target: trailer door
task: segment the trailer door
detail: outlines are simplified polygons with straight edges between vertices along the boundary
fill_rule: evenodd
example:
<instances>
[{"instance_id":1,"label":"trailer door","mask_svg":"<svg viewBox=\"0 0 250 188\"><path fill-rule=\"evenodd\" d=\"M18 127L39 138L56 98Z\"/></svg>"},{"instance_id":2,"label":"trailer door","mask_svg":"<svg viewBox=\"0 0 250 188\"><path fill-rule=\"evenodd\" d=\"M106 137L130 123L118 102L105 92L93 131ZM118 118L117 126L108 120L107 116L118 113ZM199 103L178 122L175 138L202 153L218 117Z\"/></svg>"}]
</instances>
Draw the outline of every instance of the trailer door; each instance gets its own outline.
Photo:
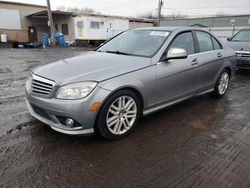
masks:
<instances>
[{"instance_id":1,"label":"trailer door","mask_svg":"<svg viewBox=\"0 0 250 188\"><path fill-rule=\"evenodd\" d=\"M114 21L110 20L107 20L106 24L107 24L106 38L109 39L113 37L114 36L113 29Z\"/></svg>"}]
</instances>

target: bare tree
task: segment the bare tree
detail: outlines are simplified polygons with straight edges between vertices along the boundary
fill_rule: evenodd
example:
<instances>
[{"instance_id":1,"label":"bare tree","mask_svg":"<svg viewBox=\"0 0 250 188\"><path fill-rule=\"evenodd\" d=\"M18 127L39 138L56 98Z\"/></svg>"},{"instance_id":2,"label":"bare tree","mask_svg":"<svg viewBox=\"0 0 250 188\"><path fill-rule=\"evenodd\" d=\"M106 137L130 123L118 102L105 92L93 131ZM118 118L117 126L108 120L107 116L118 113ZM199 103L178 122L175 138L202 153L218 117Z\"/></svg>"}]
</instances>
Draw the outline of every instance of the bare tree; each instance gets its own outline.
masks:
<instances>
[{"instance_id":1,"label":"bare tree","mask_svg":"<svg viewBox=\"0 0 250 188\"><path fill-rule=\"evenodd\" d=\"M221 17L226 16L225 12L221 10L216 13L216 17Z\"/></svg>"},{"instance_id":2,"label":"bare tree","mask_svg":"<svg viewBox=\"0 0 250 188\"><path fill-rule=\"evenodd\" d=\"M66 11L66 7L64 6L60 6L55 9L61 11Z\"/></svg>"},{"instance_id":3,"label":"bare tree","mask_svg":"<svg viewBox=\"0 0 250 188\"><path fill-rule=\"evenodd\" d=\"M172 14L163 16L166 18L169 19L181 19L186 18L189 16L179 13L174 13Z\"/></svg>"},{"instance_id":4,"label":"bare tree","mask_svg":"<svg viewBox=\"0 0 250 188\"><path fill-rule=\"evenodd\" d=\"M94 9L86 7L82 8L76 7L67 7L67 8L64 6L60 6L56 8L58 9L56 10L63 11L67 11L81 13L96 13L101 14L97 12L94 10Z\"/></svg>"},{"instance_id":5,"label":"bare tree","mask_svg":"<svg viewBox=\"0 0 250 188\"><path fill-rule=\"evenodd\" d=\"M145 18L151 19L155 19L158 17L151 12L146 12L146 13L139 15L136 17Z\"/></svg>"}]
</instances>

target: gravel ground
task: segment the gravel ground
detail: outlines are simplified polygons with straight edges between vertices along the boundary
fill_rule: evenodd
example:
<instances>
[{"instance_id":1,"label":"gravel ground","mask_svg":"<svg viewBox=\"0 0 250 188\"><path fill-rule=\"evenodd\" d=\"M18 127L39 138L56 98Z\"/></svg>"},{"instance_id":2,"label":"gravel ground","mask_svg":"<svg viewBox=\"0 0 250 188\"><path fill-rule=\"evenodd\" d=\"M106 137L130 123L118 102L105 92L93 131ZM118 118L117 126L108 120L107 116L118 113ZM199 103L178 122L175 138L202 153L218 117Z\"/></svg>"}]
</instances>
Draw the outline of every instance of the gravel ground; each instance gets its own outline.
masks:
<instances>
[{"instance_id":1,"label":"gravel ground","mask_svg":"<svg viewBox=\"0 0 250 188\"><path fill-rule=\"evenodd\" d=\"M34 119L28 113L25 105L24 90L24 84L30 70L35 67L44 64L63 58L85 53L82 49L67 48L65 49L0 49L0 179L0 187L141 187L236 187L245 188L250 187L250 77L250 72L238 72L227 95L220 100L212 98L206 95L178 104L142 119L136 130L129 136L121 140L109 142L95 136L87 137L75 137L63 135L52 130L45 125Z\"/></svg>"}]
</instances>

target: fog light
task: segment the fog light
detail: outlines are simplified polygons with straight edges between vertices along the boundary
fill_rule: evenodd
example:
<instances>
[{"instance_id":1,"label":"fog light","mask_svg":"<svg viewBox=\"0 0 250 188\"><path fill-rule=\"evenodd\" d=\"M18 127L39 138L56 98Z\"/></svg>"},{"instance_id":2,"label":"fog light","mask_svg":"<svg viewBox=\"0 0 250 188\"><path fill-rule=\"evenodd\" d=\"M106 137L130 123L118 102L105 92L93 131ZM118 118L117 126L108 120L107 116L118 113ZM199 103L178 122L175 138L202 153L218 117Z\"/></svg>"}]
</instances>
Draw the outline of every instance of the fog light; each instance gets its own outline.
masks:
<instances>
[{"instance_id":1,"label":"fog light","mask_svg":"<svg viewBox=\"0 0 250 188\"><path fill-rule=\"evenodd\" d=\"M67 118L66 121L66 125L69 127L73 127L74 123L74 120L70 118Z\"/></svg>"}]
</instances>

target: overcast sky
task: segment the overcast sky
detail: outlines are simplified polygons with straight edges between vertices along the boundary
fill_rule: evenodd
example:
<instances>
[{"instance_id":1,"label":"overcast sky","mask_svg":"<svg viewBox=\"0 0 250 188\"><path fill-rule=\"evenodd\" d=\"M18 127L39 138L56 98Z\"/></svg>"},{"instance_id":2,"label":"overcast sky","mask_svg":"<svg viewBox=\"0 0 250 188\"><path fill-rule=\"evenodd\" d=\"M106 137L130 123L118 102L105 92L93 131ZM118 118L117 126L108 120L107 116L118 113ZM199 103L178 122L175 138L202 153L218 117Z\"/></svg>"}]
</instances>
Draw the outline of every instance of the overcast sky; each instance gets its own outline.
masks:
<instances>
[{"instance_id":1,"label":"overcast sky","mask_svg":"<svg viewBox=\"0 0 250 188\"><path fill-rule=\"evenodd\" d=\"M210 15L214 15L218 13L231 14L250 14L250 0L163 0L164 4L162 12L164 14L182 14L191 16ZM151 12L156 13L158 4L158 0L51 0L52 9L62 6L69 7L76 7L81 8L86 7L95 9L95 10L104 14L116 15L125 16L139 16L147 12ZM18 2L46 5L46 0L12 0Z\"/></svg>"}]
</instances>

